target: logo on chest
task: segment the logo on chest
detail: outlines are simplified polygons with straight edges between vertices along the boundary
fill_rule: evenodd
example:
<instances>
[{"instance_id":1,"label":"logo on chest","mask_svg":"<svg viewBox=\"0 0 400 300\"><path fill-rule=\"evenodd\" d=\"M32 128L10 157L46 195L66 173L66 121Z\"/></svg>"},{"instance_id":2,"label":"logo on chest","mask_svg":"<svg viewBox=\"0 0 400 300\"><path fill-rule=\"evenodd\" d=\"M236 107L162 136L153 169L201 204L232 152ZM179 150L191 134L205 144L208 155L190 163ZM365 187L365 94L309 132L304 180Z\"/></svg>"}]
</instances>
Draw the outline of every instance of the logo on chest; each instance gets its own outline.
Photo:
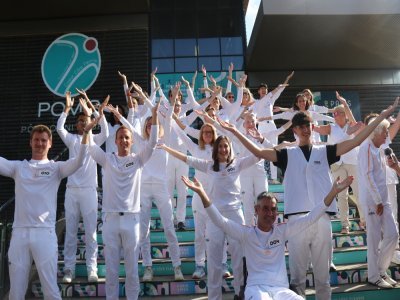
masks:
<instances>
[{"instance_id":1,"label":"logo on chest","mask_svg":"<svg viewBox=\"0 0 400 300\"><path fill-rule=\"evenodd\" d=\"M136 163L132 162L130 162L126 164L125 167L126 168L128 168L134 165Z\"/></svg>"},{"instance_id":2,"label":"logo on chest","mask_svg":"<svg viewBox=\"0 0 400 300\"><path fill-rule=\"evenodd\" d=\"M40 170L37 172L37 176L40 177L50 177L52 175L52 171L48 170Z\"/></svg>"},{"instance_id":3,"label":"logo on chest","mask_svg":"<svg viewBox=\"0 0 400 300\"><path fill-rule=\"evenodd\" d=\"M268 245L267 243L268 248L274 248L280 246L280 240L278 239L274 239L276 240L269 241Z\"/></svg>"}]
</instances>

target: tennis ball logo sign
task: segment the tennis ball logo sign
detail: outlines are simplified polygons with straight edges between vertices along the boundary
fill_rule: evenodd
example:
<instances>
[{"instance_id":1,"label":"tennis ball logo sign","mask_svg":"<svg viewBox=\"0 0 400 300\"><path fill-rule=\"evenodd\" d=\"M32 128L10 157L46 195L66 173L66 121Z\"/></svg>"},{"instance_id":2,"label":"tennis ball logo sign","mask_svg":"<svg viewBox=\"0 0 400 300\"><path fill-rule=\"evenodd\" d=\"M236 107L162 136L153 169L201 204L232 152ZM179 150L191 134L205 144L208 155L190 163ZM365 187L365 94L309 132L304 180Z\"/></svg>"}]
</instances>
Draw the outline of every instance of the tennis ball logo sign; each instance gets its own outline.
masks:
<instances>
[{"instance_id":1,"label":"tennis ball logo sign","mask_svg":"<svg viewBox=\"0 0 400 300\"><path fill-rule=\"evenodd\" d=\"M62 36L53 41L47 49L44 55L41 66L42 76L45 84L50 91L59 96L64 97L67 91L71 91L72 96L78 95L76 88L86 90L90 88L96 80L100 70L101 60L97 39L78 33L71 33Z\"/></svg>"}]
</instances>

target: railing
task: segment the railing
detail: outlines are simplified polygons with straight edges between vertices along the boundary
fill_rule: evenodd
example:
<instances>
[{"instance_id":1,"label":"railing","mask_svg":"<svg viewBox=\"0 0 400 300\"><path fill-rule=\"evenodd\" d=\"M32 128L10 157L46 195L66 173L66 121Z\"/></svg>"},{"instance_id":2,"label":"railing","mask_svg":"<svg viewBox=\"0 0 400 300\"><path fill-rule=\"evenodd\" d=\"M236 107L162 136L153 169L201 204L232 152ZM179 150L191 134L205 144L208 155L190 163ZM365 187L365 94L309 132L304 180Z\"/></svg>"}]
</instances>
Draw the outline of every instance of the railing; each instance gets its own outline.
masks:
<instances>
[{"instance_id":1,"label":"railing","mask_svg":"<svg viewBox=\"0 0 400 300\"><path fill-rule=\"evenodd\" d=\"M12 220L8 220L6 216L1 218L3 223L0 223L0 299L3 299L7 289L6 275L7 257L7 244L9 240L9 235L10 231L8 229L8 223ZM15 194L3 204L0 207L0 216L2 216L6 210L10 205L14 203L15 199ZM66 147L56 155L52 160L56 161L60 159L65 153L69 149Z\"/></svg>"}]
</instances>

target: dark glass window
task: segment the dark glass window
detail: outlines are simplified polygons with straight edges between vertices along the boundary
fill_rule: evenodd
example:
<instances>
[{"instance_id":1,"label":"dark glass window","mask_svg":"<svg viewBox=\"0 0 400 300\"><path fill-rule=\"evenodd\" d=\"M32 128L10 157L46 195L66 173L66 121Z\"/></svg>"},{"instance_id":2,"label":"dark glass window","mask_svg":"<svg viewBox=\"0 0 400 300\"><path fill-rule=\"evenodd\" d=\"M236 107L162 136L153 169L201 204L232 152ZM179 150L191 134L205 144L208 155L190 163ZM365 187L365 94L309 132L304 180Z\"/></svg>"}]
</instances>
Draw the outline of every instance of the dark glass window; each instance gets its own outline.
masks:
<instances>
[{"instance_id":1,"label":"dark glass window","mask_svg":"<svg viewBox=\"0 0 400 300\"><path fill-rule=\"evenodd\" d=\"M170 19L170 23L175 22L175 38L192 38L196 36L197 29L196 31L197 25L194 17L196 12L180 11L175 13L175 17Z\"/></svg>"},{"instance_id":2,"label":"dark glass window","mask_svg":"<svg viewBox=\"0 0 400 300\"><path fill-rule=\"evenodd\" d=\"M151 17L151 23L152 39L160 38L162 39L169 38L173 38L174 36L174 22L172 16L171 18L172 13L161 12L159 13L153 13Z\"/></svg>"},{"instance_id":3,"label":"dark glass window","mask_svg":"<svg viewBox=\"0 0 400 300\"><path fill-rule=\"evenodd\" d=\"M175 61L175 72L194 72L197 68L197 58L195 57L191 57L193 58L176 58Z\"/></svg>"},{"instance_id":4,"label":"dark glass window","mask_svg":"<svg viewBox=\"0 0 400 300\"><path fill-rule=\"evenodd\" d=\"M197 39L176 39L175 42L175 56L197 56L196 40Z\"/></svg>"},{"instance_id":5,"label":"dark glass window","mask_svg":"<svg viewBox=\"0 0 400 300\"><path fill-rule=\"evenodd\" d=\"M152 70L154 70L157 66L158 70L158 73L173 73L174 71L174 62L172 58L170 59L152 59Z\"/></svg>"},{"instance_id":6,"label":"dark glass window","mask_svg":"<svg viewBox=\"0 0 400 300\"><path fill-rule=\"evenodd\" d=\"M220 55L220 45L219 38L200 38L198 41L199 47L198 45L199 51L199 55L203 56L210 55Z\"/></svg>"},{"instance_id":7,"label":"dark glass window","mask_svg":"<svg viewBox=\"0 0 400 300\"><path fill-rule=\"evenodd\" d=\"M174 52L173 49L173 40L171 39L153 39L152 42L152 57L172 57Z\"/></svg>"},{"instance_id":8,"label":"dark glass window","mask_svg":"<svg viewBox=\"0 0 400 300\"><path fill-rule=\"evenodd\" d=\"M234 67L234 70L243 70L243 65L244 61L243 56L223 56L222 59L222 70L228 71L228 70L230 63L233 63Z\"/></svg>"},{"instance_id":9,"label":"dark glass window","mask_svg":"<svg viewBox=\"0 0 400 300\"><path fill-rule=\"evenodd\" d=\"M217 57L199 57L199 70L201 70L201 66L203 65L206 67L207 71L220 71L221 69L221 60L219 56Z\"/></svg>"},{"instance_id":10,"label":"dark glass window","mask_svg":"<svg viewBox=\"0 0 400 300\"><path fill-rule=\"evenodd\" d=\"M243 53L243 47L242 38L240 37L222 37L221 40L221 51L222 55L242 55Z\"/></svg>"}]
</instances>

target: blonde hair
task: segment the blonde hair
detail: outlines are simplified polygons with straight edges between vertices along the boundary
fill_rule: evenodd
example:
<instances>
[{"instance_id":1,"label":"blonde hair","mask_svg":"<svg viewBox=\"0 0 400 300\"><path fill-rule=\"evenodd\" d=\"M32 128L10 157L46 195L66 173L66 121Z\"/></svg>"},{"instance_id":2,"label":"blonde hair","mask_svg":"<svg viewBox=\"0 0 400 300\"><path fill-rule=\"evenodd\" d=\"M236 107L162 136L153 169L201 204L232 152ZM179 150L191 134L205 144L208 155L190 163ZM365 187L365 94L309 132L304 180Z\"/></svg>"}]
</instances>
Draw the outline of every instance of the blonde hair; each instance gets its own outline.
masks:
<instances>
[{"instance_id":1,"label":"blonde hair","mask_svg":"<svg viewBox=\"0 0 400 300\"><path fill-rule=\"evenodd\" d=\"M216 129L213 125L209 124L203 124L200 130L199 135L198 144L200 149L203 150L205 149L205 145L206 145L203 138L203 133L205 129L205 127L210 127L213 132L213 137L211 142L210 144L212 147L214 143L218 136L217 133Z\"/></svg>"},{"instance_id":2,"label":"blonde hair","mask_svg":"<svg viewBox=\"0 0 400 300\"><path fill-rule=\"evenodd\" d=\"M144 139L149 140L149 134L147 133L146 126L148 123L152 118L152 116L150 116L145 119L143 128L142 129L142 135ZM158 124L159 128L158 137L163 137L164 135L164 129L162 125L160 124Z\"/></svg>"},{"instance_id":3,"label":"blonde hair","mask_svg":"<svg viewBox=\"0 0 400 300\"><path fill-rule=\"evenodd\" d=\"M383 133L382 132L384 128L388 129L390 125L389 121L385 119L384 119L377 125L369 136L370 141L371 140L377 135L381 133ZM376 118L375 116L375 118L371 118L368 122L368 125L373 122Z\"/></svg>"}]
</instances>

